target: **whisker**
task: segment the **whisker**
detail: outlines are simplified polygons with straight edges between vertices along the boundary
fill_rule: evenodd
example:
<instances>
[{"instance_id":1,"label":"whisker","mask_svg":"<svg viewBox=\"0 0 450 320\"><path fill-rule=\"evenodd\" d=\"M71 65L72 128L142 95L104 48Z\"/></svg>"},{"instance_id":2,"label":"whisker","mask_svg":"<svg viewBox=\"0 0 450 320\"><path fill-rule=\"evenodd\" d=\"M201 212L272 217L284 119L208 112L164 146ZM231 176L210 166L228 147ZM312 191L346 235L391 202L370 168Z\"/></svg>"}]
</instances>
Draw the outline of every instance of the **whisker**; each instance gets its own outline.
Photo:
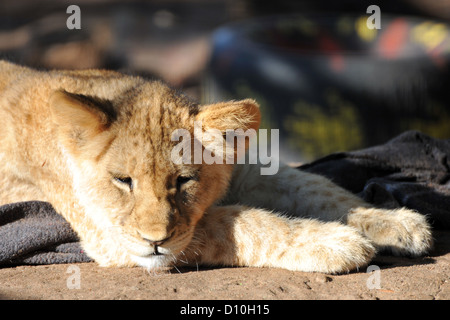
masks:
<instances>
[{"instance_id":1,"label":"whisker","mask_svg":"<svg viewBox=\"0 0 450 320\"><path fill-rule=\"evenodd\" d=\"M176 269L179 274L182 274L180 270L175 266L177 265L172 266Z\"/></svg>"},{"instance_id":2,"label":"whisker","mask_svg":"<svg viewBox=\"0 0 450 320\"><path fill-rule=\"evenodd\" d=\"M187 257L184 251L183 250L180 252L184 255L185 259L185 260L180 259L182 258L178 258L178 260L186 264L189 264L188 260L187 262Z\"/></svg>"}]
</instances>

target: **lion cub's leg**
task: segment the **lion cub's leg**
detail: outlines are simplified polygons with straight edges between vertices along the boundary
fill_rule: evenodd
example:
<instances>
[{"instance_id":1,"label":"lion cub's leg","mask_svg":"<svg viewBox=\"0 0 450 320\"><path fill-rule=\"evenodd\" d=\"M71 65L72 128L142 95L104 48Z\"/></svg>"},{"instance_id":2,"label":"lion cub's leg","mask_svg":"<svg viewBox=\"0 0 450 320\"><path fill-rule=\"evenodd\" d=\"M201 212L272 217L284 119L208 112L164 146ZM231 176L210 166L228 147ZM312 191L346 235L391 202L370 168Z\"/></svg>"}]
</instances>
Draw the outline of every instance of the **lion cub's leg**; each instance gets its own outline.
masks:
<instances>
[{"instance_id":1,"label":"lion cub's leg","mask_svg":"<svg viewBox=\"0 0 450 320\"><path fill-rule=\"evenodd\" d=\"M430 227L423 215L404 208L392 210L374 208L355 195L347 191L321 176L304 172L287 166L281 167L276 175L270 176L260 176L258 166L245 166L237 169L241 171L234 179L230 192L234 202L260 207L286 213L293 216L316 218L325 221L341 221L355 228L371 240L377 248L390 250L395 254L411 255L415 256L424 254L432 247L432 239Z\"/></svg>"},{"instance_id":2,"label":"lion cub's leg","mask_svg":"<svg viewBox=\"0 0 450 320\"><path fill-rule=\"evenodd\" d=\"M308 219L290 219L262 209L249 208L242 206L211 207L198 224L194 238L190 245L184 252L188 261L213 265L268 267L276 267L299 271L333 273L346 272L365 265L370 261L376 251L370 241L353 228L334 222L324 222Z\"/></svg>"}]
</instances>

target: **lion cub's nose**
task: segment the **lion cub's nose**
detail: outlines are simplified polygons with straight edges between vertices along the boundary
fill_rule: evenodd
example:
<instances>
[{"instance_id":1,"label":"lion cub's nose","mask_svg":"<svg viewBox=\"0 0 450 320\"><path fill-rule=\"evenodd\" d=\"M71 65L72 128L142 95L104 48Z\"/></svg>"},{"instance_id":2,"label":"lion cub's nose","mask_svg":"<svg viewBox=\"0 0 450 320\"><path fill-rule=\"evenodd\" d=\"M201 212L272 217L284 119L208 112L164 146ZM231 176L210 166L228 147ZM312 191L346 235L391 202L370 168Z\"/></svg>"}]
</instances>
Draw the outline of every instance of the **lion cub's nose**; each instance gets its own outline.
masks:
<instances>
[{"instance_id":1,"label":"lion cub's nose","mask_svg":"<svg viewBox=\"0 0 450 320\"><path fill-rule=\"evenodd\" d=\"M154 246L161 246L168 238L165 239L157 241L153 241L148 239L144 239Z\"/></svg>"},{"instance_id":2,"label":"lion cub's nose","mask_svg":"<svg viewBox=\"0 0 450 320\"><path fill-rule=\"evenodd\" d=\"M165 242L173 235L171 234L170 236L164 239L155 241L145 238L144 239L150 243L154 248L154 253L153 251L152 255L163 255L163 253L159 252L159 247Z\"/></svg>"},{"instance_id":3,"label":"lion cub's nose","mask_svg":"<svg viewBox=\"0 0 450 320\"><path fill-rule=\"evenodd\" d=\"M158 247L156 246L160 246L172 237L173 233L171 234L167 237L161 240L154 240L146 238L143 238L147 241L152 245Z\"/></svg>"}]
</instances>

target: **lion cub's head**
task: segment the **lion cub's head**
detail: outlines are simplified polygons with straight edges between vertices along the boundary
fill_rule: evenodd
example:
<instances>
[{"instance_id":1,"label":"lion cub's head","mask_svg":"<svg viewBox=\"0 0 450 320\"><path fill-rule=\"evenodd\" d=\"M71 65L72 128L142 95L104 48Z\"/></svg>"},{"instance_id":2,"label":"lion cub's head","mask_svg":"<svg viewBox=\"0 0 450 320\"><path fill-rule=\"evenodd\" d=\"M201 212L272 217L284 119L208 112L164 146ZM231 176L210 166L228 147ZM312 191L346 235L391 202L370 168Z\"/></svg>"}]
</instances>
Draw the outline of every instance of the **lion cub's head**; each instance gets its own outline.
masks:
<instances>
[{"instance_id":1,"label":"lion cub's head","mask_svg":"<svg viewBox=\"0 0 450 320\"><path fill-rule=\"evenodd\" d=\"M260 121L260 113L254 101L248 100L200 106L159 82L143 82L138 88L125 91L111 99L89 94L72 93L64 90L55 91L50 98L50 106L54 123L58 126L58 139L67 157L74 182L74 192L91 220L111 237L124 248L137 264L151 268L166 265L190 243L195 227L205 210L226 192L232 169L230 164L180 163L175 163L171 156L172 150L179 142L172 139L173 132L178 129L186 130L194 136L194 123L201 121L203 131L212 128L220 130L224 144L226 130L246 129L257 129ZM99 254L93 258L100 262L113 258ZM194 145L194 138L190 143Z\"/></svg>"}]
</instances>

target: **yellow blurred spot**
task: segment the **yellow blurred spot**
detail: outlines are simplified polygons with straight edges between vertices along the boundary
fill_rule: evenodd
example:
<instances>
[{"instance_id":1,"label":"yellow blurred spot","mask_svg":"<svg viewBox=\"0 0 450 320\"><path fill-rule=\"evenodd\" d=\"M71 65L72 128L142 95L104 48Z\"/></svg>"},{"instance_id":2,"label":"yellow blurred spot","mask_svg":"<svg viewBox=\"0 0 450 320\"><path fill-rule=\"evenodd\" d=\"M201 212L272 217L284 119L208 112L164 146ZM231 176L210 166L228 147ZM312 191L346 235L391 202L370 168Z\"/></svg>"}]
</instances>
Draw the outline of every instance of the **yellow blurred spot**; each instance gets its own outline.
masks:
<instances>
[{"instance_id":1,"label":"yellow blurred spot","mask_svg":"<svg viewBox=\"0 0 450 320\"><path fill-rule=\"evenodd\" d=\"M423 22L413 28L412 33L412 40L423 45L428 49L433 49L443 42L448 35L448 31L445 25L441 23Z\"/></svg>"},{"instance_id":2,"label":"yellow blurred spot","mask_svg":"<svg viewBox=\"0 0 450 320\"><path fill-rule=\"evenodd\" d=\"M378 29L369 29L367 26L367 16L362 16L356 20L355 23L355 27L356 31L360 38L367 42L372 41L376 37Z\"/></svg>"}]
</instances>

